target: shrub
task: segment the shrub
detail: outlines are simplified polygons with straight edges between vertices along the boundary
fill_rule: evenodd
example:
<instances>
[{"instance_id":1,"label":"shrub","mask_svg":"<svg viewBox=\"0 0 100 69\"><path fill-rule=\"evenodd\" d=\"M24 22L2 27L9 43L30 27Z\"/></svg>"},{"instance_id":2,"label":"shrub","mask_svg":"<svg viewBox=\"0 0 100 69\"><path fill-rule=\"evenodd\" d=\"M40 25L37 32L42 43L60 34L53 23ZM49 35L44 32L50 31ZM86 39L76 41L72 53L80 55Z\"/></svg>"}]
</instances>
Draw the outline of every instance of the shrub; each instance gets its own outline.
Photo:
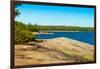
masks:
<instances>
[{"instance_id":1,"label":"shrub","mask_svg":"<svg viewBox=\"0 0 100 69\"><path fill-rule=\"evenodd\" d=\"M35 35L32 34L29 30L25 29L25 25L21 23L16 22L15 27L15 44L18 44L28 42L34 39L35 39Z\"/></svg>"}]
</instances>

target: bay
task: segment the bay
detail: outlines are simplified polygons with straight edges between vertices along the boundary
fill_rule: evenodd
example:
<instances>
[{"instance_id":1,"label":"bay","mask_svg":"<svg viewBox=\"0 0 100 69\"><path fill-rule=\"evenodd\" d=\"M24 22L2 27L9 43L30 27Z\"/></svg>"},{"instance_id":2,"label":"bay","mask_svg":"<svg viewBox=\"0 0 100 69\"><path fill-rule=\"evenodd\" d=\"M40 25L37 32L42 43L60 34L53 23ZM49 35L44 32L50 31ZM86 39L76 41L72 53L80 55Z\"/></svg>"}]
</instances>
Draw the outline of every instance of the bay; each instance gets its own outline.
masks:
<instances>
[{"instance_id":1,"label":"bay","mask_svg":"<svg viewBox=\"0 0 100 69\"><path fill-rule=\"evenodd\" d=\"M36 38L39 39L50 39L60 37L65 37L76 40L87 43L93 45L95 44L94 39L94 32L49 32L53 34L38 34Z\"/></svg>"}]
</instances>

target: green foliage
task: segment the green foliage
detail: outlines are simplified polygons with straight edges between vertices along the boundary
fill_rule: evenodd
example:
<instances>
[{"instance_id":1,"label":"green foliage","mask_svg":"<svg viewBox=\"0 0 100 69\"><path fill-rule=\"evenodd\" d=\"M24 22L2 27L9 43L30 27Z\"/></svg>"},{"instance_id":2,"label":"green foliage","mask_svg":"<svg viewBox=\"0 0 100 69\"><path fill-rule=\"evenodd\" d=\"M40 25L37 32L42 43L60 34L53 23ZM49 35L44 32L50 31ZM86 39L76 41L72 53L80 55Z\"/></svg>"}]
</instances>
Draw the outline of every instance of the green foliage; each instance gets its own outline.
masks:
<instances>
[{"instance_id":1,"label":"green foliage","mask_svg":"<svg viewBox=\"0 0 100 69\"><path fill-rule=\"evenodd\" d=\"M29 24L26 25L27 30L31 31L32 32L38 32L39 31L38 26L37 24L33 25L32 26L30 22Z\"/></svg>"},{"instance_id":2,"label":"green foliage","mask_svg":"<svg viewBox=\"0 0 100 69\"><path fill-rule=\"evenodd\" d=\"M20 22L17 22L16 20L15 25L15 42L16 44L28 42L34 39L35 37L36 36L32 34L31 31L27 30L26 25Z\"/></svg>"},{"instance_id":3,"label":"green foliage","mask_svg":"<svg viewBox=\"0 0 100 69\"><path fill-rule=\"evenodd\" d=\"M21 22L15 21L15 28L18 27L16 28L20 28L20 30L27 30L27 29L25 24Z\"/></svg>"},{"instance_id":4,"label":"green foliage","mask_svg":"<svg viewBox=\"0 0 100 69\"><path fill-rule=\"evenodd\" d=\"M18 9L16 9L15 12L15 16L21 15L20 14L20 13Z\"/></svg>"},{"instance_id":5,"label":"green foliage","mask_svg":"<svg viewBox=\"0 0 100 69\"><path fill-rule=\"evenodd\" d=\"M89 32L94 31L94 27L86 27L72 26L45 26L34 24L35 25L28 24L27 26L28 30L32 31L33 32L37 32L41 31L45 32L58 31L88 31Z\"/></svg>"},{"instance_id":6,"label":"green foliage","mask_svg":"<svg viewBox=\"0 0 100 69\"><path fill-rule=\"evenodd\" d=\"M31 24L25 25L25 24L21 22L15 21L15 44L23 43L28 42L35 39L36 36L32 34L32 32L34 29L34 28ZM21 6L21 4L16 3L14 4L15 10L15 17L20 15L20 10L19 12L18 6Z\"/></svg>"},{"instance_id":7,"label":"green foliage","mask_svg":"<svg viewBox=\"0 0 100 69\"><path fill-rule=\"evenodd\" d=\"M21 6L21 4L16 3L14 4L15 10L15 17L20 15L20 13L18 9L18 6Z\"/></svg>"},{"instance_id":8,"label":"green foliage","mask_svg":"<svg viewBox=\"0 0 100 69\"><path fill-rule=\"evenodd\" d=\"M38 25L37 27L39 31L48 31L46 32L53 31L89 31L87 32L91 31L94 31L94 28L92 27L85 27L73 26L44 26Z\"/></svg>"}]
</instances>

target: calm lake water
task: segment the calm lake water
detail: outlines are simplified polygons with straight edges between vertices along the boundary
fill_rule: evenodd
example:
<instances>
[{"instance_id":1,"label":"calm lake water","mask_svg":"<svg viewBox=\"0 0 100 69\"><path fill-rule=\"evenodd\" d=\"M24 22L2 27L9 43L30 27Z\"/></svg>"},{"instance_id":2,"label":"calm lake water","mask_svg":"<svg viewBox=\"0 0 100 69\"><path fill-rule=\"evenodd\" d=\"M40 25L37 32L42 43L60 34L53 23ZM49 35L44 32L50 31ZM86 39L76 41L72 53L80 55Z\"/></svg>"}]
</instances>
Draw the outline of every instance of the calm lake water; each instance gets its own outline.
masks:
<instances>
[{"instance_id":1,"label":"calm lake water","mask_svg":"<svg viewBox=\"0 0 100 69\"><path fill-rule=\"evenodd\" d=\"M37 35L37 39L48 39L60 37L65 37L69 38L83 42L88 43L92 45L94 45L94 32L50 32L54 34L39 34Z\"/></svg>"}]
</instances>

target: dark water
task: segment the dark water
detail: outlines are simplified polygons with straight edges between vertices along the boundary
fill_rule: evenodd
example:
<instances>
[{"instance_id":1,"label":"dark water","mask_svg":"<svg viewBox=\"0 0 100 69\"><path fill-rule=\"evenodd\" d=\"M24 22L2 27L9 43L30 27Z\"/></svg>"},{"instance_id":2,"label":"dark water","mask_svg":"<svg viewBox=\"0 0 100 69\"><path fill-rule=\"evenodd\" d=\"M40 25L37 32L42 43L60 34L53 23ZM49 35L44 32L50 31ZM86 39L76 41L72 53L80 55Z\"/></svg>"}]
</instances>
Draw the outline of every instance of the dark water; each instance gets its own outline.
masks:
<instances>
[{"instance_id":1,"label":"dark water","mask_svg":"<svg viewBox=\"0 0 100 69\"><path fill-rule=\"evenodd\" d=\"M77 40L83 42L88 43L94 45L94 32L50 32L54 34L39 34L37 35L37 39L48 39L60 37L65 37Z\"/></svg>"}]
</instances>

